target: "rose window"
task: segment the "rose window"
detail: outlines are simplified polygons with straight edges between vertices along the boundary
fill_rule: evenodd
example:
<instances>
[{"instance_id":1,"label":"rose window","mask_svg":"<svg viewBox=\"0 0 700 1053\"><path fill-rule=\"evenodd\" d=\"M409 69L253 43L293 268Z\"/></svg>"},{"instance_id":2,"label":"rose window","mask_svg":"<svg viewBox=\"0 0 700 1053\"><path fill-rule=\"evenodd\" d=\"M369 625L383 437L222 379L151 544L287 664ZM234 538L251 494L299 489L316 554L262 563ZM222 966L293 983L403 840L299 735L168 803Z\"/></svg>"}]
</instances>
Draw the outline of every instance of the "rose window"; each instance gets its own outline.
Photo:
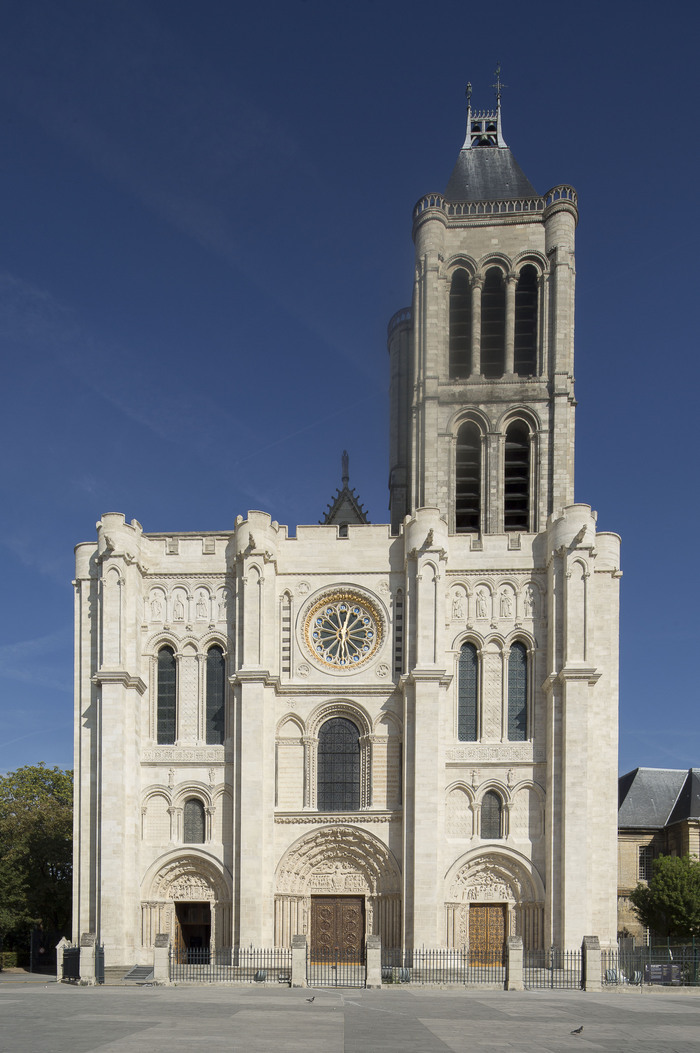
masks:
<instances>
[{"instance_id":1,"label":"rose window","mask_svg":"<svg viewBox=\"0 0 700 1053\"><path fill-rule=\"evenodd\" d=\"M317 602L306 617L305 636L306 644L316 660L326 667L346 670L353 669L369 659L376 651L381 638L381 622L377 613L365 598L351 593L334 593Z\"/></svg>"}]
</instances>

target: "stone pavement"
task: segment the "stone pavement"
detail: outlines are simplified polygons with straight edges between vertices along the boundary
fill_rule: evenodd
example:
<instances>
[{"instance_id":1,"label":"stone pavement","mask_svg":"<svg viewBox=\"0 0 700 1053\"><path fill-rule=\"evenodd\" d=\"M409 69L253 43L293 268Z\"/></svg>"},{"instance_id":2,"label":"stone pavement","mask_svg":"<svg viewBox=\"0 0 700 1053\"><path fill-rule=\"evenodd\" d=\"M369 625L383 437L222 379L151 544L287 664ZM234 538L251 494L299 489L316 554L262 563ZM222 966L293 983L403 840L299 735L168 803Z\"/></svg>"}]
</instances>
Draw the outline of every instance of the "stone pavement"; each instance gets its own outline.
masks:
<instances>
[{"instance_id":1,"label":"stone pavement","mask_svg":"<svg viewBox=\"0 0 700 1053\"><path fill-rule=\"evenodd\" d=\"M395 1053L470 1053L487 1050L496 1053L543 1053L574 1050L649 1053L696 1053L700 1047L700 996L696 991L639 989L595 994L561 991L502 992L455 989L398 988L383 991L202 986L152 987L78 987L57 984L48 979L0 973L0 1053L176 1053L197 1048L235 1053ZM581 1036L569 1033L581 1024L585 1027Z\"/></svg>"}]
</instances>

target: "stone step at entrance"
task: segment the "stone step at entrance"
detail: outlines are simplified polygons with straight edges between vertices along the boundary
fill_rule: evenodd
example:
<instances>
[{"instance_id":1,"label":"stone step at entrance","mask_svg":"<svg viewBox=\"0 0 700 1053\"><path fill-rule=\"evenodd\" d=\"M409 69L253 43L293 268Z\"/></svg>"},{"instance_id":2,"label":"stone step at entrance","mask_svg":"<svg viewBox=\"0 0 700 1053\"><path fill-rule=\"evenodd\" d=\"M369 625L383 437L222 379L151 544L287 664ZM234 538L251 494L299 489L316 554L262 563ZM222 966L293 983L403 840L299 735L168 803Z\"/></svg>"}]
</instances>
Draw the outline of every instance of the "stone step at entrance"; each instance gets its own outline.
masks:
<instances>
[{"instance_id":1,"label":"stone step at entrance","mask_svg":"<svg viewBox=\"0 0 700 1053\"><path fill-rule=\"evenodd\" d=\"M110 985L147 983L153 981L153 966L149 965L142 966L136 965L130 968L122 966L113 966L105 967L104 974L104 983Z\"/></svg>"}]
</instances>

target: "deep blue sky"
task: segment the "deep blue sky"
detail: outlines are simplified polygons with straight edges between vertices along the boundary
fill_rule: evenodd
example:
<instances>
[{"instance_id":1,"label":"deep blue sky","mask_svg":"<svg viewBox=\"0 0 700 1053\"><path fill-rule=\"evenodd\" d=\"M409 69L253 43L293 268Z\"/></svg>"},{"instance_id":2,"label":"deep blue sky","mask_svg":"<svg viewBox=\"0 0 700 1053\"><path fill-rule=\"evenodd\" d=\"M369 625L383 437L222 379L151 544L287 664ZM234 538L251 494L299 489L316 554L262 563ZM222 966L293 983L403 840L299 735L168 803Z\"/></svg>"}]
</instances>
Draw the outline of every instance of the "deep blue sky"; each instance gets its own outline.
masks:
<instances>
[{"instance_id":1,"label":"deep blue sky","mask_svg":"<svg viewBox=\"0 0 700 1053\"><path fill-rule=\"evenodd\" d=\"M622 533L621 768L700 765L697 673L698 577L694 555L699 507L695 394L698 384L698 268L697 6L686 3L554 5L381 2L344 5L305 0L250 5L219 0L3 0L0 43L0 340L3 362L0 539L1 694L0 772L37 761L72 766L72 546L95 537L94 523L103 511L122 511L149 530L231 529L236 515L258 507L291 526L318 520L340 481L340 452L349 449L351 477L374 523L387 519L387 320L412 296L411 208L424 191L443 190L464 137L466 80L473 82L475 107L491 106L495 61L503 63L505 136L522 168L540 192L568 181L579 190L577 317L577 498L599 510L599 527Z\"/></svg>"}]
</instances>

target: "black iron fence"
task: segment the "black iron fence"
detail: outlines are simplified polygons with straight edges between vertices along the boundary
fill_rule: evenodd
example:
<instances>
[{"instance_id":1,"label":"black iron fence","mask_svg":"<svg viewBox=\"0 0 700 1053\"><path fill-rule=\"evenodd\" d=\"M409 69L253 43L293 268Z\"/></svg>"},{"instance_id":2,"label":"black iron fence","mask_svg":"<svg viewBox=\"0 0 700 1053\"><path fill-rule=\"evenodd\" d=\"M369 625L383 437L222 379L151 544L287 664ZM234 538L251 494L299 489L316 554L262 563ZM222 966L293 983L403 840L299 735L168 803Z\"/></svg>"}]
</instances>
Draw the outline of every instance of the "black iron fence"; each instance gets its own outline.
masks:
<instances>
[{"instance_id":1,"label":"black iron fence","mask_svg":"<svg viewBox=\"0 0 700 1053\"><path fill-rule=\"evenodd\" d=\"M416 984L486 984L504 986L506 978L505 960L503 950L489 953L470 953L468 948L437 949L427 948L405 949L388 949L382 948L382 983L393 984L409 983Z\"/></svg>"},{"instance_id":2,"label":"black iron fence","mask_svg":"<svg viewBox=\"0 0 700 1053\"><path fill-rule=\"evenodd\" d=\"M214 950L207 948L173 948L170 953L170 979L174 982L203 983L291 983L291 948L252 948L222 948Z\"/></svg>"},{"instance_id":3,"label":"black iron fence","mask_svg":"<svg viewBox=\"0 0 700 1053\"><path fill-rule=\"evenodd\" d=\"M307 984L312 987L364 987L366 982L366 969L364 948L342 948L338 947L324 948L310 948L307 954Z\"/></svg>"},{"instance_id":4,"label":"black iron fence","mask_svg":"<svg viewBox=\"0 0 700 1053\"><path fill-rule=\"evenodd\" d=\"M602 982L605 986L638 985L649 984L667 986L700 986L700 946L693 943L684 945L644 946L623 950L603 951L601 955Z\"/></svg>"},{"instance_id":5,"label":"black iron fence","mask_svg":"<svg viewBox=\"0 0 700 1053\"><path fill-rule=\"evenodd\" d=\"M526 989L544 988L561 989L580 989L582 985L582 950L562 950L552 947L545 950L524 950L523 955L523 981Z\"/></svg>"},{"instance_id":6,"label":"black iron fence","mask_svg":"<svg viewBox=\"0 0 700 1053\"><path fill-rule=\"evenodd\" d=\"M80 948L77 946L64 947L63 953L62 970L62 979L67 980L80 980Z\"/></svg>"}]
</instances>

